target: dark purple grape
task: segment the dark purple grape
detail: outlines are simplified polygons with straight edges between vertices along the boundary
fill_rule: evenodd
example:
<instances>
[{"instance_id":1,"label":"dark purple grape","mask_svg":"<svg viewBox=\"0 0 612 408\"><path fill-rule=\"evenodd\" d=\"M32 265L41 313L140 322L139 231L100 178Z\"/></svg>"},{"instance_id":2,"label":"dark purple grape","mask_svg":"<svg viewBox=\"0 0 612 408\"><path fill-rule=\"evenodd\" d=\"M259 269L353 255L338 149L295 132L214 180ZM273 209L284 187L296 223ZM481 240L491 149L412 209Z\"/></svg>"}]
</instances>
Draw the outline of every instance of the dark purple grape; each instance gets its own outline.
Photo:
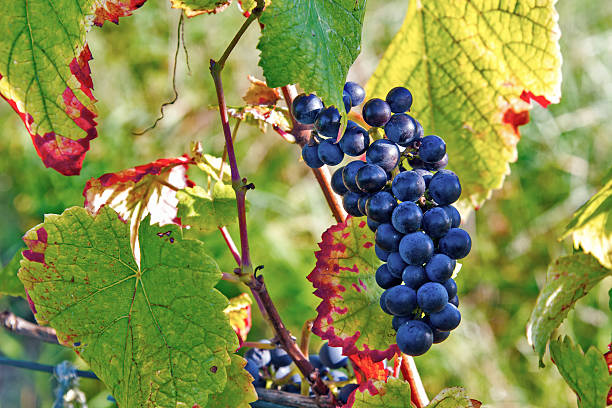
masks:
<instances>
[{"instance_id":1,"label":"dark purple grape","mask_svg":"<svg viewBox=\"0 0 612 408\"><path fill-rule=\"evenodd\" d=\"M349 127L347 126L343 136L338 143L344 153L350 156L359 156L365 153L370 144L370 139L367 131L360 126L355 124L355 126Z\"/></svg>"},{"instance_id":2,"label":"dark purple grape","mask_svg":"<svg viewBox=\"0 0 612 408\"><path fill-rule=\"evenodd\" d=\"M364 101L365 97L365 89L358 84L350 81L345 83L343 90L347 92L351 99L351 103L353 107L360 105Z\"/></svg>"},{"instance_id":3,"label":"dark purple grape","mask_svg":"<svg viewBox=\"0 0 612 408\"><path fill-rule=\"evenodd\" d=\"M385 125L390 118L392 113L388 103L378 98L374 98L367 101L363 107L362 113L364 121L369 125L375 127L381 127Z\"/></svg>"},{"instance_id":4,"label":"dark purple grape","mask_svg":"<svg viewBox=\"0 0 612 408\"><path fill-rule=\"evenodd\" d=\"M401 146L405 147L417 140L418 140L417 127L415 120L411 116L404 113L398 113L391 116L390 120L385 124L384 129L387 138Z\"/></svg>"},{"instance_id":5,"label":"dark purple grape","mask_svg":"<svg viewBox=\"0 0 612 408\"><path fill-rule=\"evenodd\" d=\"M434 282L443 283L450 279L453 273L454 269L456 265L456 261L450 258L444 254L434 254L430 260L425 267L425 271L429 280ZM452 297L449 292L449 298Z\"/></svg>"},{"instance_id":6,"label":"dark purple grape","mask_svg":"<svg viewBox=\"0 0 612 408\"><path fill-rule=\"evenodd\" d=\"M447 255L453 259L461 259L468 255L471 249L471 239L469 235L465 230L458 228L451 228L447 234L441 238L438 244L438 248L440 252Z\"/></svg>"},{"instance_id":7,"label":"dark purple grape","mask_svg":"<svg viewBox=\"0 0 612 408\"><path fill-rule=\"evenodd\" d=\"M320 135L328 138L332 138L335 140L338 136L341 120L341 116L336 107L331 106L326 108L319 112L317 116L314 124L315 128Z\"/></svg>"},{"instance_id":8,"label":"dark purple grape","mask_svg":"<svg viewBox=\"0 0 612 408\"><path fill-rule=\"evenodd\" d=\"M433 334L431 328L425 323L419 320L411 320L399 327L396 336L396 341L399 349L404 353L413 356L422 355L428 351L433 343Z\"/></svg>"},{"instance_id":9,"label":"dark purple grape","mask_svg":"<svg viewBox=\"0 0 612 408\"><path fill-rule=\"evenodd\" d=\"M442 331L435 328L432 328L433 338L433 342L434 344L438 344L442 342L448 338L450 334L450 331Z\"/></svg>"},{"instance_id":10,"label":"dark purple grape","mask_svg":"<svg viewBox=\"0 0 612 408\"><path fill-rule=\"evenodd\" d=\"M307 94L301 94L294 99L292 106L293 114L296 120L301 123L307 125L313 124L318 114L324 107L323 103L320 98L313 94L305 95Z\"/></svg>"},{"instance_id":11,"label":"dark purple grape","mask_svg":"<svg viewBox=\"0 0 612 408\"><path fill-rule=\"evenodd\" d=\"M442 159L438 161L433 163L423 162L424 164L424 168L430 171L437 171L445 168L448 164L448 154L445 154Z\"/></svg>"},{"instance_id":12,"label":"dark purple grape","mask_svg":"<svg viewBox=\"0 0 612 408\"><path fill-rule=\"evenodd\" d=\"M391 314L386 305L386 297L388 293L388 290L385 290L381 295L379 301L380 306L383 311L388 314Z\"/></svg>"},{"instance_id":13,"label":"dark purple grape","mask_svg":"<svg viewBox=\"0 0 612 408\"><path fill-rule=\"evenodd\" d=\"M388 294L386 298L386 305L388 310L395 316L411 316L416 308L417 306L417 296L415 291L410 287L403 285L399 285L392 287L388 290Z\"/></svg>"},{"instance_id":14,"label":"dark purple grape","mask_svg":"<svg viewBox=\"0 0 612 408\"><path fill-rule=\"evenodd\" d=\"M375 243L381 248L386 251L392 252L396 252L399 248L400 241L403 235L393 228L392 224L386 223L382 223L377 229L375 235Z\"/></svg>"},{"instance_id":15,"label":"dark purple grape","mask_svg":"<svg viewBox=\"0 0 612 408\"><path fill-rule=\"evenodd\" d=\"M392 326L395 331L397 331L401 326L409 321L414 320L414 315L411 315L407 316L394 316L392 320Z\"/></svg>"},{"instance_id":16,"label":"dark purple grape","mask_svg":"<svg viewBox=\"0 0 612 408\"><path fill-rule=\"evenodd\" d=\"M457 307L459 306L459 300L457 295L456 295L448 301L450 302L448 303L452 304Z\"/></svg>"},{"instance_id":17,"label":"dark purple grape","mask_svg":"<svg viewBox=\"0 0 612 408\"><path fill-rule=\"evenodd\" d=\"M271 358L270 350L264 349L252 348L247 351L244 355L245 359L253 361L257 367L262 368L270 364Z\"/></svg>"},{"instance_id":18,"label":"dark purple grape","mask_svg":"<svg viewBox=\"0 0 612 408\"><path fill-rule=\"evenodd\" d=\"M402 279L406 286L410 287L415 290L418 290L424 283L428 282L427 276L423 267L418 265L409 265L404 268L402 275Z\"/></svg>"},{"instance_id":19,"label":"dark purple grape","mask_svg":"<svg viewBox=\"0 0 612 408\"><path fill-rule=\"evenodd\" d=\"M426 189L427 188L428 188L430 182L433 175L434 174L427 170L426 170L423 168L415 168L413 171L422 176L425 182Z\"/></svg>"},{"instance_id":20,"label":"dark purple grape","mask_svg":"<svg viewBox=\"0 0 612 408\"><path fill-rule=\"evenodd\" d=\"M373 164L367 164L359 169L356 175L356 185L364 192L372 194L382 190L387 182L387 174L381 167Z\"/></svg>"},{"instance_id":21,"label":"dark purple grape","mask_svg":"<svg viewBox=\"0 0 612 408\"><path fill-rule=\"evenodd\" d=\"M389 251L386 251L381 248L377 245L375 245L375 252L377 256L381 261L386 262L390 253Z\"/></svg>"},{"instance_id":22,"label":"dark purple grape","mask_svg":"<svg viewBox=\"0 0 612 408\"><path fill-rule=\"evenodd\" d=\"M352 383L344 386L339 389L337 398L343 404L347 404L349 398L352 393L359 387L358 384L354 384Z\"/></svg>"},{"instance_id":23,"label":"dark purple grape","mask_svg":"<svg viewBox=\"0 0 612 408\"><path fill-rule=\"evenodd\" d=\"M380 139L373 142L368 149L366 153L366 160L368 163L377 165L383 168L387 172L391 172L397 165L399 161L400 155L399 149L396 144L386 139Z\"/></svg>"},{"instance_id":24,"label":"dark purple grape","mask_svg":"<svg viewBox=\"0 0 612 408\"><path fill-rule=\"evenodd\" d=\"M364 215L359 209L358 205L358 201L361 194L350 191L343 196L343 206L347 213L355 217L359 217Z\"/></svg>"},{"instance_id":25,"label":"dark purple grape","mask_svg":"<svg viewBox=\"0 0 612 408\"><path fill-rule=\"evenodd\" d=\"M374 232L375 232L378 227L381 223L375 221L368 217L367 220L367 224L371 231Z\"/></svg>"},{"instance_id":26,"label":"dark purple grape","mask_svg":"<svg viewBox=\"0 0 612 408\"><path fill-rule=\"evenodd\" d=\"M386 101L390 107L391 111L395 113L404 112L409 111L413 102L413 98L411 92L407 89L403 87L395 87L389 91L386 97Z\"/></svg>"},{"instance_id":27,"label":"dark purple grape","mask_svg":"<svg viewBox=\"0 0 612 408\"><path fill-rule=\"evenodd\" d=\"M399 249L400 254L406 263L410 265L422 265L428 262L431 258L433 254L434 248L433 242L429 236L424 233L419 231L408 234L403 237L400 242Z\"/></svg>"},{"instance_id":28,"label":"dark purple grape","mask_svg":"<svg viewBox=\"0 0 612 408\"><path fill-rule=\"evenodd\" d=\"M392 185L392 190L395 197L401 201L407 201L412 202L417 200L425 193L425 182L419 174L413 171L400 172L393 180Z\"/></svg>"},{"instance_id":29,"label":"dark purple grape","mask_svg":"<svg viewBox=\"0 0 612 408\"><path fill-rule=\"evenodd\" d=\"M348 113L352 107L350 95L345 91L343 93L343 104L345 108L346 113Z\"/></svg>"},{"instance_id":30,"label":"dark purple grape","mask_svg":"<svg viewBox=\"0 0 612 408\"><path fill-rule=\"evenodd\" d=\"M428 190L430 195L435 202L441 206L451 204L459 199L461 192L461 186L458 177L454 172L447 170L439 170L431 179Z\"/></svg>"},{"instance_id":31,"label":"dark purple grape","mask_svg":"<svg viewBox=\"0 0 612 408\"><path fill-rule=\"evenodd\" d=\"M420 159L425 162L430 163L434 163L442 160L446 153L446 145L443 139L435 135L430 135L421 139L421 144L418 151Z\"/></svg>"},{"instance_id":32,"label":"dark purple grape","mask_svg":"<svg viewBox=\"0 0 612 408\"><path fill-rule=\"evenodd\" d=\"M447 214L445 210L439 207L433 207L424 213L421 224L422 229L427 233L430 237L435 239L444 236L448 232L451 227L451 221Z\"/></svg>"},{"instance_id":33,"label":"dark purple grape","mask_svg":"<svg viewBox=\"0 0 612 408\"><path fill-rule=\"evenodd\" d=\"M401 284L401 279L397 278L398 277L392 275L388 269L387 264L382 264L377 270L375 274L375 279L378 286L384 289L388 289Z\"/></svg>"},{"instance_id":34,"label":"dark purple grape","mask_svg":"<svg viewBox=\"0 0 612 408\"><path fill-rule=\"evenodd\" d=\"M417 299L418 305L425 313L434 313L442 310L447 303L448 305L448 294L444 286L436 282L427 282L420 287L417 291Z\"/></svg>"},{"instance_id":35,"label":"dark purple grape","mask_svg":"<svg viewBox=\"0 0 612 408\"><path fill-rule=\"evenodd\" d=\"M357 160L348 163L344 168L342 175L343 181L348 190L352 192L359 193L362 191L359 188L356 183L356 177L358 170L362 167L366 165L363 161Z\"/></svg>"},{"instance_id":36,"label":"dark purple grape","mask_svg":"<svg viewBox=\"0 0 612 408\"><path fill-rule=\"evenodd\" d=\"M326 341L321 347L319 351L319 357L321 361L325 366L336 369L346 366L348 361L348 357L342 355L342 347L335 347L329 346Z\"/></svg>"},{"instance_id":37,"label":"dark purple grape","mask_svg":"<svg viewBox=\"0 0 612 408\"><path fill-rule=\"evenodd\" d=\"M280 348L276 348L270 351L271 358L271 362L276 368L288 366L292 363L292 358L284 349Z\"/></svg>"},{"instance_id":38,"label":"dark purple grape","mask_svg":"<svg viewBox=\"0 0 612 408\"><path fill-rule=\"evenodd\" d=\"M413 202L407 201L399 204L393 211L391 221L394 227L399 231L405 234L417 231L421 227L422 212L418 205Z\"/></svg>"},{"instance_id":39,"label":"dark purple grape","mask_svg":"<svg viewBox=\"0 0 612 408\"><path fill-rule=\"evenodd\" d=\"M318 152L318 145L312 145L306 144L302 149L302 157L305 163L311 168L320 168L325 164L319 159Z\"/></svg>"},{"instance_id":40,"label":"dark purple grape","mask_svg":"<svg viewBox=\"0 0 612 408\"><path fill-rule=\"evenodd\" d=\"M325 164L332 166L339 164L344 158L344 154L338 145L331 140L323 140L318 147L318 155L320 160Z\"/></svg>"},{"instance_id":41,"label":"dark purple grape","mask_svg":"<svg viewBox=\"0 0 612 408\"><path fill-rule=\"evenodd\" d=\"M348 190L344 184L342 177L342 172L344 168L345 167L339 167L333 174L330 183L332 188L335 193L342 196L348 192Z\"/></svg>"},{"instance_id":42,"label":"dark purple grape","mask_svg":"<svg viewBox=\"0 0 612 408\"><path fill-rule=\"evenodd\" d=\"M448 280L443 283L443 285L447 291L449 299L451 299L452 299L457 296L457 286L455 281L451 278L448 279ZM451 304L450 300L449 301Z\"/></svg>"},{"instance_id":43,"label":"dark purple grape","mask_svg":"<svg viewBox=\"0 0 612 408\"><path fill-rule=\"evenodd\" d=\"M366 205L367 212L368 216L374 220L382 223L386 223L390 222L393 211L397 204L395 197L391 194L385 191L381 191L371 196Z\"/></svg>"},{"instance_id":44,"label":"dark purple grape","mask_svg":"<svg viewBox=\"0 0 612 408\"><path fill-rule=\"evenodd\" d=\"M387 266L390 273L397 278L400 279L400 284L401 282L402 274L404 269L407 265L403 260L398 252L392 252L387 259Z\"/></svg>"},{"instance_id":45,"label":"dark purple grape","mask_svg":"<svg viewBox=\"0 0 612 408\"><path fill-rule=\"evenodd\" d=\"M460 226L461 222L461 218L460 214L457 209L453 206L452 205L449 205L440 207L441 208L445 211L451 220L451 226L452 228L456 228Z\"/></svg>"},{"instance_id":46,"label":"dark purple grape","mask_svg":"<svg viewBox=\"0 0 612 408\"><path fill-rule=\"evenodd\" d=\"M366 194L361 194L358 203L358 207L362 214L367 215L367 202L371 196L372 195Z\"/></svg>"},{"instance_id":47,"label":"dark purple grape","mask_svg":"<svg viewBox=\"0 0 612 408\"><path fill-rule=\"evenodd\" d=\"M265 379L262 378L259 371L259 368L256 363L252 360L247 358L246 360L247 362L244 368L253 378L252 384L257 387L261 387L265 386Z\"/></svg>"},{"instance_id":48,"label":"dark purple grape","mask_svg":"<svg viewBox=\"0 0 612 408\"><path fill-rule=\"evenodd\" d=\"M432 326L439 330L444 331L449 331L455 329L460 323L461 319L461 315L457 307L449 303L446 303L442 310L430 314L429 318ZM390 297L387 297L387 307L388 305L388 301Z\"/></svg>"}]
</instances>

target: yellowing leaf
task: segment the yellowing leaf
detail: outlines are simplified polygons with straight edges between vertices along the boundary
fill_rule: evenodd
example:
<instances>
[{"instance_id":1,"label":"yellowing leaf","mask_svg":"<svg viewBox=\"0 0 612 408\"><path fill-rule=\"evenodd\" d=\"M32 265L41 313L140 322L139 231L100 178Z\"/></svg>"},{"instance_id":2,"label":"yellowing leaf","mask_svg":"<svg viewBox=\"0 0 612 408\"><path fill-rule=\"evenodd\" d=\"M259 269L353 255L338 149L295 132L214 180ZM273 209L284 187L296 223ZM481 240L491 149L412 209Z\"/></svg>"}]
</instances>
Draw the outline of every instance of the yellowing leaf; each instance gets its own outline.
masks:
<instances>
[{"instance_id":1,"label":"yellowing leaf","mask_svg":"<svg viewBox=\"0 0 612 408\"><path fill-rule=\"evenodd\" d=\"M251 84L243 99L248 105L275 105L280 98L279 90L268 87L266 83L250 75L247 77Z\"/></svg>"},{"instance_id":2,"label":"yellowing leaf","mask_svg":"<svg viewBox=\"0 0 612 408\"><path fill-rule=\"evenodd\" d=\"M182 225L188 225L203 232L212 232L220 226L229 225L237 221L236 208L236 200L235 193L232 186L226 185L220 182L216 182L213 187L211 193L199 186L189 187L177 192L176 195L178 202L178 210L177 215L180 220Z\"/></svg>"},{"instance_id":3,"label":"yellowing leaf","mask_svg":"<svg viewBox=\"0 0 612 408\"><path fill-rule=\"evenodd\" d=\"M276 126L288 133L291 129L288 109L284 108L285 107L250 105L240 107L231 107L227 109L230 116L243 120L247 123L254 125L257 125L262 132L266 131L268 125Z\"/></svg>"},{"instance_id":4,"label":"yellowing leaf","mask_svg":"<svg viewBox=\"0 0 612 408\"><path fill-rule=\"evenodd\" d=\"M245 341L252 325L251 314L251 305L252 303L251 298L247 293L244 293L229 300L229 304L224 311L229 317L230 324L239 338L241 344Z\"/></svg>"},{"instance_id":5,"label":"yellowing leaf","mask_svg":"<svg viewBox=\"0 0 612 408\"><path fill-rule=\"evenodd\" d=\"M577 248L581 247L584 252L592 254L601 264L612 270L612 171L608 176L603 188L599 191L575 213L564 234L563 238L572 233L574 245Z\"/></svg>"},{"instance_id":6,"label":"yellowing leaf","mask_svg":"<svg viewBox=\"0 0 612 408\"><path fill-rule=\"evenodd\" d=\"M218 12L222 11L230 5L231 0L171 0L171 8L183 9L186 16L189 17L193 17L202 14L215 14Z\"/></svg>"},{"instance_id":7,"label":"yellowing leaf","mask_svg":"<svg viewBox=\"0 0 612 408\"><path fill-rule=\"evenodd\" d=\"M246 364L246 360L234 353L231 357L231 364L227 370L227 374L228 380L225 387L221 392L211 395L207 407L212 408L250 408L250 402L256 401L258 398L256 391L252 384L253 378L244 368Z\"/></svg>"},{"instance_id":8,"label":"yellowing leaf","mask_svg":"<svg viewBox=\"0 0 612 408\"><path fill-rule=\"evenodd\" d=\"M402 27L386 51L367 87L368 97L383 97L394 86L406 86L412 91L414 99L412 113L422 124L426 134L437 134L446 140L449 157L449 168L458 174L464 190L459 204L464 210L468 207L477 207L489 196L492 189L500 188L511 163L516 159L516 145L519 140L518 126L528 122L528 103L530 95L539 95L538 100L556 102L560 100L561 58L558 42L560 34L554 4L556 0L522 0L495 2L484 0L463 1L447 0L426 1L414 0L409 3L409 9Z\"/></svg>"},{"instance_id":9,"label":"yellowing leaf","mask_svg":"<svg viewBox=\"0 0 612 408\"><path fill-rule=\"evenodd\" d=\"M402 408L411 407L411 391L409 383L399 379L391 378L386 381L375 381L370 383L365 386L362 385L359 390L355 391L349 400L347 406L351 406L350 402L354 397L353 408Z\"/></svg>"}]
</instances>

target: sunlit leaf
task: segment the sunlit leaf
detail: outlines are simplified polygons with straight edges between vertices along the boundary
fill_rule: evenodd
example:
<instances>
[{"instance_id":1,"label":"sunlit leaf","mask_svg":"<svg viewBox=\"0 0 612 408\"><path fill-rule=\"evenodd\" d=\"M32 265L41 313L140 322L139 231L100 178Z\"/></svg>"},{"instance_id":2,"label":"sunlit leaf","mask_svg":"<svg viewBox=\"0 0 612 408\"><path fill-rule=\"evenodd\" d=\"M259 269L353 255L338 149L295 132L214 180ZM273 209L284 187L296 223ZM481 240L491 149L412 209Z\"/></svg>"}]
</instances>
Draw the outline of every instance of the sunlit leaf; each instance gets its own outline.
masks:
<instances>
[{"instance_id":1,"label":"sunlit leaf","mask_svg":"<svg viewBox=\"0 0 612 408\"><path fill-rule=\"evenodd\" d=\"M545 351L546 345L554 331L563 321L577 300L586 295L591 288L604 278L612 275L612 271L605 268L592 256L584 253L576 253L576 254L559 258L552 263L549 267L546 284L541 291L527 327L527 334L528 340L540 357L540 364L543 365L542 358Z\"/></svg>"},{"instance_id":2,"label":"sunlit leaf","mask_svg":"<svg viewBox=\"0 0 612 408\"><path fill-rule=\"evenodd\" d=\"M276 126L284 131L289 132L291 129L289 114L288 110L285 107L271 106L247 105L242 107L232 107L228 108L229 115L235 118L240 119L249 124L258 126L262 132L266 132L268 125Z\"/></svg>"},{"instance_id":3,"label":"sunlit leaf","mask_svg":"<svg viewBox=\"0 0 612 408\"><path fill-rule=\"evenodd\" d=\"M252 305L251 297L246 293L242 293L241 295L234 297L229 300L229 304L224 311L228 315L231 326L237 335L241 344L245 341L252 325L251 312L251 303Z\"/></svg>"},{"instance_id":4,"label":"sunlit leaf","mask_svg":"<svg viewBox=\"0 0 612 408\"><path fill-rule=\"evenodd\" d=\"M202 242L182 239L179 226L151 226L148 218L140 225L141 262L139 267L131 251L129 228L110 207L104 206L95 217L83 208L74 207L59 215L46 215L45 222L30 230L23 239L29 249L24 252L19 275L33 302L37 320L56 329L59 341L74 348L106 385L121 407L207 406L209 394L221 392L226 385L230 355L239 343L224 311L228 300L214 288L221 276L218 266L206 253Z\"/></svg>"},{"instance_id":5,"label":"sunlit leaf","mask_svg":"<svg viewBox=\"0 0 612 408\"><path fill-rule=\"evenodd\" d=\"M236 197L232 186L224 184L220 182L216 182L210 192L199 186L192 187L188 187L176 193L178 211L177 215L180 220L182 225L188 225L191 227L203 232L212 232L220 226L230 225L237 221L236 204Z\"/></svg>"},{"instance_id":6,"label":"sunlit leaf","mask_svg":"<svg viewBox=\"0 0 612 408\"><path fill-rule=\"evenodd\" d=\"M257 400L258 396L252 384L253 378L244 368L246 364L246 360L234 353L231 357L231 364L227 369L227 374L228 380L223 391L211 395L207 407L212 408L250 408L249 403Z\"/></svg>"},{"instance_id":7,"label":"sunlit leaf","mask_svg":"<svg viewBox=\"0 0 612 408\"><path fill-rule=\"evenodd\" d=\"M360 51L362 24L365 11L365 0L337 0L332 2L324 0L315 0L307 2L292 0L273 0L259 20L264 26L258 47L261 52L260 65L263 69L267 84L272 87L279 87L298 82L305 91L317 93L327 105L335 105L340 111L343 107L342 92L347 73Z\"/></svg>"},{"instance_id":8,"label":"sunlit leaf","mask_svg":"<svg viewBox=\"0 0 612 408\"><path fill-rule=\"evenodd\" d=\"M402 27L389 46L367 87L368 97L384 97L392 87L407 86L413 94L414 100L411 112L422 124L426 134L437 134L446 140L449 157L449 168L458 174L464 190L459 204L463 209L477 207L489 196L492 189L500 188L505 176L510 171L509 163L516 160L516 145L520 138L518 127L529 121L528 102L532 97L545 105L550 101L556 103L560 100L561 58L558 42L560 35L554 4L556 0L490 2L485 0L462 2L451 0L427 1L410 1L408 12Z\"/></svg>"},{"instance_id":9,"label":"sunlit leaf","mask_svg":"<svg viewBox=\"0 0 612 408\"><path fill-rule=\"evenodd\" d=\"M18 297L25 297L24 286L19 279L17 274L20 267L21 253L22 247L13 257L9 263L3 267L0 264L0 294L8 295Z\"/></svg>"},{"instance_id":10,"label":"sunlit leaf","mask_svg":"<svg viewBox=\"0 0 612 408\"><path fill-rule=\"evenodd\" d=\"M600 190L586 203L575 213L566 230L563 237L572 234L575 247L577 248L581 247L585 253L589 253L598 259L601 264L612 270L612 171L604 182L604 187Z\"/></svg>"},{"instance_id":11,"label":"sunlit leaf","mask_svg":"<svg viewBox=\"0 0 612 408\"><path fill-rule=\"evenodd\" d=\"M478 408L482 405L479 401L471 399L467 396L465 389L458 387L451 387L443 390L433 398L426 408Z\"/></svg>"},{"instance_id":12,"label":"sunlit leaf","mask_svg":"<svg viewBox=\"0 0 612 408\"><path fill-rule=\"evenodd\" d=\"M369 388L361 386L350 398L346 407L361 408L402 408L411 407L411 391L409 383L399 379L391 378L387 381L374 381Z\"/></svg>"},{"instance_id":13,"label":"sunlit leaf","mask_svg":"<svg viewBox=\"0 0 612 408\"><path fill-rule=\"evenodd\" d=\"M557 367L561 375L576 394L578 398L578 407L583 408L594 408L605 407L608 393L612 384L612 376L609 375L608 366L604 357L596 348L592 347L584 354L579 344L574 345L571 339L567 336L563 339L551 340L549 347L553 361Z\"/></svg>"},{"instance_id":14,"label":"sunlit leaf","mask_svg":"<svg viewBox=\"0 0 612 408\"><path fill-rule=\"evenodd\" d=\"M354 370L356 379L358 383L366 382L368 379L375 380L385 380L388 378L389 374L383 361L374 362L368 352L358 352L360 353L353 354L349 356Z\"/></svg>"},{"instance_id":15,"label":"sunlit leaf","mask_svg":"<svg viewBox=\"0 0 612 408\"><path fill-rule=\"evenodd\" d=\"M318 314L314 323L313 332L329 342L333 346L342 346L344 355L356 354L359 350L366 352L376 361L392 357L397 350L394 331L391 325L391 316L384 313L379 304L379 299L383 290L376 284L375 273L380 263L374 252L374 235L367 226L365 220L348 217L347 221L333 226L323 233L320 249L316 254L317 264L308 278L316 289L314 294L323 300L317 308Z\"/></svg>"},{"instance_id":16,"label":"sunlit leaf","mask_svg":"<svg viewBox=\"0 0 612 408\"><path fill-rule=\"evenodd\" d=\"M91 140L97 137L95 99L92 94L93 84L90 73L89 62L92 57L84 36L92 24L101 25L107 20L117 23L119 17L130 15L133 10L141 6L147 0L108 0L104 1L84 0L6 0L0 2L0 51L0 94L21 117L37 151L46 167L51 167L65 175L78 175Z\"/></svg>"},{"instance_id":17,"label":"sunlit leaf","mask_svg":"<svg viewBox=\"0 0 612 408\"><path fill-rule=\"evenodd\" d=\"M222 11L230 5L231 0L170 0L172 8L182 9L187 17L193 17L202 14L215 14L218 12Z\"/></svg>"},{"instance_id":18,"label":"sunlit leaf","mask_svg":"<svg viewBox=\"0 0 612 408\"><path fill-rule=\"evenodd\" d=\"M263 105L267 106L271 105L275 105L280 98L280 94L278 90L273 88L268 87L266 83L250 75L247 77L251 84L245 95L243 96L243 100L249 105Z\"/></svg>"}]
</instances>

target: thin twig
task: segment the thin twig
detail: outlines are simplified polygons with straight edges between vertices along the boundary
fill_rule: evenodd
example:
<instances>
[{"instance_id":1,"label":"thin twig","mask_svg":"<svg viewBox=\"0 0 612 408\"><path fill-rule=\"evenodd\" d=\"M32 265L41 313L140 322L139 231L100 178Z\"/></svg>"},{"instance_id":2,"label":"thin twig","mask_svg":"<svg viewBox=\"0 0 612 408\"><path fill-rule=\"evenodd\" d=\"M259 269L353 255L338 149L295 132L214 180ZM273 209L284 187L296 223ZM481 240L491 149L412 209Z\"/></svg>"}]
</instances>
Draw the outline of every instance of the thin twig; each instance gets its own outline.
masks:
<instances>
[{"instance_id":1,"label":"thin twig","mask_svg":"<svg viewBox=\"0 0 612 408\"><path fill-rule=\"evenodd\" d=\"M55 373L55 366L33 362L20 360L15 360L4 357L0 357L0 365L12 366L14 367L27 369L35 371L39 371L51 373ZM91 371L76 370L76 375L79 377L95 379L99 379L96 374Z\"/></svg>"},{"instance_id":2,"label":"thin twig","mask_svg":"<svg viewBox=\"0 0 612 408\"><path fill-rule=\"evenodd\" d=\"M226 243L228 247L238 266L239 268L241 264L241 260L239 252L229 232L225 226L220 227L218 227L218 228Z\"/></svg>"},{"instance_id":3,"label":"thin twig","mask_svg":"<svg viewBox=\"0 0 612 408\"><path fill-rule=\"evenodd\" d=\"M218 176L219 180L223 181L224 166L227 156L227 147L225 144L224 149L222 156L221 163L221 164L219 168L219 172ZM235 143L237 137L237 133L241 124L242 120L238 118L233 130L232 135L232 141Z\"/></svg>"},{"instance_id":4,"label":"thin twig","mask_svg":"<svg viewBox=\"0 0 612 408\"><path fill-rule=\"evenodd\" d=\"M237 283L242 283L242 281L234 274L223 272L222 275L222 280L224 280L228 282Z\"/></svg>"},{"instance_id":5,"label":"thin twig","mask_svg":"<svg viewBox=\"0 0 612 408\"><path fill-rule=\"evenodd\" d=\"M52 328L37 325L19 317L9 311L0 312L0 326L16 334L36 339L45 342L55 344L59 344L56 334L56 331Z\"/></svg>"},{"instance_id":6,"label":"thin twig","mask_svg":"<svg viewBox=\"0 0 612 408\"><path fill-rule=\"evenodd\" d=\"M405 380L408 381L411 389L411 399L417 408L425 408L429 403L429 399L424 388L417 368L412 357L404 354L401 357L400 370Z\"/></svg>"},{"instance_id":7,"label":"thin twig","mask_svg":"<svg viewBox=\"0 0 612 408\"><path fill-rule=\"evenodd\" d=\"M295 137L290 133L287 132L282 129L277 125L273 125L273 130L283 138L286 142L294 144L296 141Z\"/></svg>"},{"instance_id":8,"label":"thin twig","mask_svg":"<svg viewBox=\"0 0 612 408\"><path fill-rule=\"evenodd\" d=\"M302 328L301 336L300 341L300 348L305 357L308 358L309 343L312 329L315 319L311 317L311 319L306 320Z\"/></svg>"}]
</instances>

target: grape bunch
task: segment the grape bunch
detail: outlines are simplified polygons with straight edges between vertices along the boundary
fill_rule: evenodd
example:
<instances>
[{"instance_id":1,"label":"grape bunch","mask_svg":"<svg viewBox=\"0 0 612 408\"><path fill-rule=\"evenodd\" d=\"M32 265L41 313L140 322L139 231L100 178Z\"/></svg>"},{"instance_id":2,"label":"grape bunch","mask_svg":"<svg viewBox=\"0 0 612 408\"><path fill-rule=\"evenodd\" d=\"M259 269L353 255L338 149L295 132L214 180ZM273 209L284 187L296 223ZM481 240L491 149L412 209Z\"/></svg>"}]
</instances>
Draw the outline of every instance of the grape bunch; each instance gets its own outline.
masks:
<instances>
[{"instance_id":1,"label":"grape bunch","mask_svg":"<svg viewBox=\"0 0 612 408\"><path fill-rule=\"evenodd\" d=\"M314 124L313 136L302 152L303 160L312 168L341 164L345 155L359 157L334 171L331 181L332 190L343 197L343 205L347 213L355 217L367 216L367 224L375 234L375 251L379 259L385 262L376 271L376 282L384 291L379 300L383 311L393 316L392 323L399 349L406 354L414 356L425 354L433 344L443 342L460 323L461 315L458 309L457 285L452 277L457 260L466 257L471 249L471 239L468 233L460 227L461 216L453 204L461 195L461 184L456 174L443 168L449 163L444 140L436 135L424 136L423 127L415 118L407 114L412 104L412 94L405 87L395 87L388 93L385 100L374 98L367 101L362 108L363 120L371 127L369 132L350 119L342 138L336 143L340 125L340 115L333 106L326 108L316 94L301 95L294 100L293 109L296 119L304 124ZM347 82L344 88L344 103L347 111L365 101L365 91L358 84Z\"/></svg>"}]
</instances>

